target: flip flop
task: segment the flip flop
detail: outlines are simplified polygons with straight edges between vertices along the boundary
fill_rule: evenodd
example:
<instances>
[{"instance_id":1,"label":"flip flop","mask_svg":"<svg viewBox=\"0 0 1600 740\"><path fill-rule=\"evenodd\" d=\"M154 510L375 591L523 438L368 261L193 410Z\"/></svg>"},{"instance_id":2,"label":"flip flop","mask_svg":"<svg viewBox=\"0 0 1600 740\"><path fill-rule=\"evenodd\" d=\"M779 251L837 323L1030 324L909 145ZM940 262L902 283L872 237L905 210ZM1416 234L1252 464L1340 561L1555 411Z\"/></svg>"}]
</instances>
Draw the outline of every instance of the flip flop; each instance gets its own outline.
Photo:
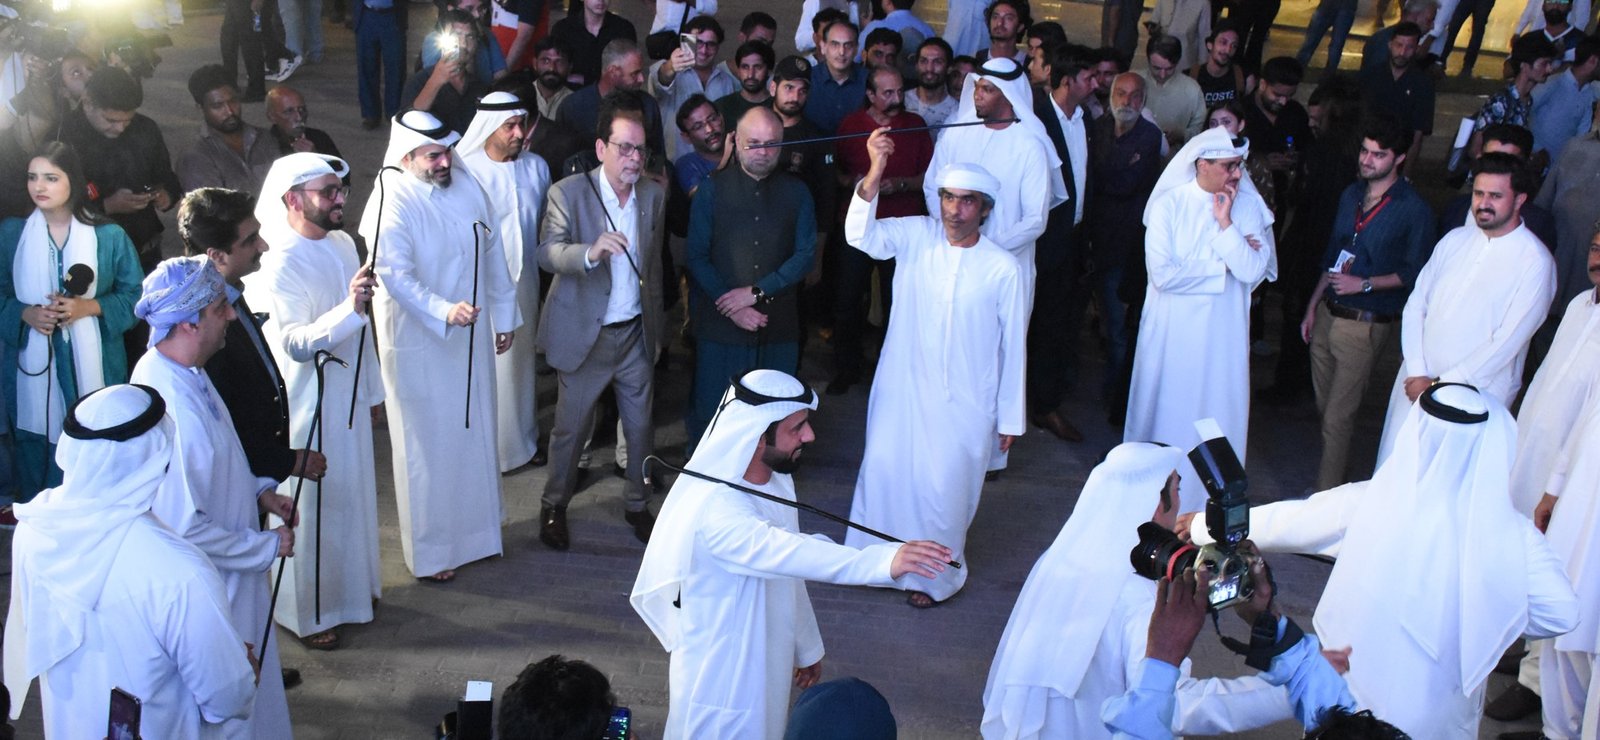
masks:
<instances>
[{"instance_id":1,"label":"flip flop","mask_svg":"<svg viewBox=\"0 0 1600 740\"><path fill-rule=\"evenodd\" d=\"M298 638L302 645L308 649L327 651L337 649L340 645L340 636L335 630L331 629L318 633Z\"/></svg>"},{"instance_id":2,"label":"flip flop","mask_svg":"<svg viewBox=\"0 0 1600 740\"><path fill-rule=\"evenodd\" d=\"M445 570L435 574L427 576L420 576L417 580L433 583L447 583L454 580L456 573L454 570Z\"/></svg>"},{"instance_id":3,"label":"flip flop","mask_svg":"<svg viewBox=\"0 0 1600 740\"><path fill-rule=\"evenodd\" d=\"M908 594L906 603L911 606L918 609L929 609L940 605L942 602L933 599L928 594L921 592L913 591Z\"/></svg>"}]
</instances>

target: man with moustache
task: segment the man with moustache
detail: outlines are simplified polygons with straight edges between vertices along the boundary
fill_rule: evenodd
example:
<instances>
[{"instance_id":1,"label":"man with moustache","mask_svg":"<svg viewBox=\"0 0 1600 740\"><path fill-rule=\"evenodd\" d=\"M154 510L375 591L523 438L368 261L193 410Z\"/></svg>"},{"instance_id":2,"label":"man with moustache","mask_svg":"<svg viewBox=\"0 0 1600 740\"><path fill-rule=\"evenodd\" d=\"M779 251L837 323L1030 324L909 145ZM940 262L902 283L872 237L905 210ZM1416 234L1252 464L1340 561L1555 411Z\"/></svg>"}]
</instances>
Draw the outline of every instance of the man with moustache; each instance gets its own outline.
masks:
<instances>
[{"instance_id":1,"label":"man with moustache","mask_svg":"<svg viewBox=\"0 0 1600 740\"><path fill-rule=\"evenodd\" d=\"M691 456L713 414L727 379L743 370L762 368L792 374L798 370L799 334L798 295L802 280L813 270L816 224L813 202L802 181L780 170L781 148L767 145L782 142L782 122L769 109L755 108L739 122L735 142L736 162L703 180L692 203L686 253L690 287L690 317L696 329L696 366L685 424Z\"/></svg>"},{"instance_id":2,"label":"man with moustache","mask_svg":"<svg viewBox=\"0 0 1600 740\"><path fill-rule=\"evenodd\" d=\"M959 100L950 93L947 85L948 69L953 56L950 46L941 38L933 37L924 41L917 47L914 60L916 86L903 96L906 111L921 116L929 126L944 124L955 113ZM934 131L935 142L943 131Z\"/></svg>"},{"instance_id":3,"label":"man with moustache","mask_svg":"<svg viewBox=\"0 0 1600 740\"><path fill-rule=\"evenodd\" d=\"M546 192L552 180L547 163L536 154L524 153L524 140L531 111L525 101L508 92L492 92L478 102L478 112L455 149L460 165L478 181L496 219L495 226L512 283L516 285L516 300L524 325L537 326L540 290L535 247ZM539 432L534 341L525 341L496 356L497 433L501 473L507 473L526 464L542 465L548 456L538 449Z\"/></svg>"},{"instance_id":4,"label":"man with moustache","mask_svg":"<svg viewBox=\"0 0 1600 740\"><path fill-rule=\"evenodd\" d=\"M839 188L836 177L835 149L832 142L820 142L813 140L826 135L804 116L811 80L811 64L800 56L790 56L779 62L767 87L772 96L770 107L782 123L784 142L809 140L802 144L787 144L782 148L780 166L790 174L800 179L811 195L817 220L815 258L816 267L807 278L806 295L802 301L802 314L807 322L831 310L825 299L815 300L822 291L818 286L825 249L829 242L829 233L837 220L836 205Z\"/></svg>"},{"instance_id":5,"label":"man with moustache","mask_svg":"<svg viewBox=\"0 0 1600 740\"><path fill-rule=\"evenodd\" d=\"M574 92L569 83L573 62L573 50L565 41L552 34L539 40L533 47L534 56L533 69L536 75L535 84L537 114L547 119L554 119L562 102Z\"/></svg>"},{"instance_id":6,"label":"man with moustache","mask_svg":"<svg viewBox=\"0 0 1600 740\"><path fill-rule=\"evenodd\" d=\"M326 131L308 126L308 110L302 95L295 89L279 84L266 94L266 116L272 124L270 131L273 138L278 144L279 157L298 152L312 152L326 156L340 157L340 151Z\"/></svg>"},{"instance_id":7,"label":"man with moustache","mask_svg":"<svg viewBox=\"0 0 1600 740\"><path fill-rule=\"evenodd\" d=\"M457 156L450 148L460 137L425 111L410 111L394 118L383 164L402 169L398 174L381 171L358 230L369 244L380 244L373 260L380 287L374 298L375 331L394 453L393 462L404 561L415 578L440 583L454 579L457 566L500 554L502 515L495 407L495 355L507 352L522 321L503 252L495 213L473 175L453 166ZM489 231L474 230L475 221L489 226ZM475 284L479 304L471 302Z\"/></svg>"},{"instance_id":8,"label":"man with moustache","mask_svg":"<svg viewBox=\"0 0 1600 740\"><path fill-rule=\"evenodd\" d=\"M326 477L304 481L296 536L301 552L287 564L274 619L310 649L334 649L340 645L339 625L370 622L381 590L375 467L370 409L384 400L374 343L362 340L370 322L370 304L377 284L369 269L360 265L354 239L343 231L348 165L341 159L308 152L281 157L269 172L254 211L269 250L261 257L261 269L244 279L244 296L267 317L253 328L276 362L290 413L289 437L305 443L321 396L323 415L315 443L333 462ZM315 364L318 351L328 351L346 363ZM300 482L286 479L279 486L280 493L289 497ZM355 367L359 356L364 369L356 389ZM238 326L257 319L239 311Z\"/></svg>"},{"instance_id":9,"label":"man with moustache","mask_svg":"<svg viewBox=\"0 0 1600 740\"><path fill-rule=\"evenodd\" d=\"M1416 399L1433 384L1444 382L1467 383L1479 389L1487 400L1504 407L1514 401L1522 379L1523 363L1530 338L1547 316L1555 290L1555 263L1549 251L1523 222L1520 212L1533 188L1533 176L1516 156L1495 152L1479 157L1472 189L1473 223L1450 231L1437 244L1403 309L1401 324L1402 365L1394 383L1378 459L1380 467L1394 446L1394 439Z\"/></svg>"},{"instance_id":10,"label":"man with moustache","mask_svg":"<svg viewBox=\"0 0 1600 740\"><path fill-rule=\"evenodd\" d=\"M682 192L692 197L703 180L720 167L726 159L725 120L717 107L704 96L698 94L689 98L679 109L676 123L691 145L692 151L685 153L675 161L674 176Z\"/></svg>"},{"instance_id":11,"label":"man with moustache","mask_svg":"<svg viewBox=\"0 0 1600 740\"><path fill-rule=\"evenodd\" d=\"M240 117L242 105L231 76L219 65L206 65L196 70L189 78L188 89L203 117L203 125L191 148L178 158L176 168L179 180L185 193L203 187L225 188L254 194L258 192L268 170L279 155L276 141L261 128L244 123Z\"/></svg>"},{"instance_id":12,"label":"man with moustache","mask_svg":"<svg viewBox=\"0 0 1600 740\"><path fill-rule=\"evenodd\" d=\"M737 123L749 109L756 107L766 106L771 100L768 84L774 66L775 58L772 48L765 41L754 40L741 43L731 61L735 75L740 85L740 89L713 100L724 121Z\"/></svg>"},{"instance_id":13,"label":"man with moustache","mask_svg":"<svg viewBox=\"0 0 1600 740\"><path fill-rule=\"evenodd\" d=\"M835 381L827 388L830 395L842 393L861 378L865 370L863 341L867 320L866 305L874 267L878 269L880 288L886 304L892 299L893 260L875 260L859 250L851 249L838 253L834 300ZM837 133L859 137L836 142L840 176L852 183L865 176L872 163L864 138L859 136L881 128L899 129L925 126L923 119L903 109L903 82L898 69L878 66L868 74L867 107L849 115L841 122ZM888 134L895 144L896 155L884 168L879 217L921 216L928 213L922 201L922 185L935 147L927 131Z\"/></svg>"},{"instance_id":14,"label":"man with moustache","mask_svg":"<svg viewBox=\"0 0 1600 740\"><path fill-rule=\"evenodd\" d=\"M1359 76L1363 97L1370 108L1377 111L1385 111L1395 116L1412 131L1412 139L1406 150L1412 155L1405 158L1402 173L1412 172L1420 156L1422 139L1432 133L1436 96L1433 80L1426 70L1413 65L1424 33L1420 26L1410 21L1403 21L1390 28L1387 63L1364 67Z\"/></svg>"}]
</instances>

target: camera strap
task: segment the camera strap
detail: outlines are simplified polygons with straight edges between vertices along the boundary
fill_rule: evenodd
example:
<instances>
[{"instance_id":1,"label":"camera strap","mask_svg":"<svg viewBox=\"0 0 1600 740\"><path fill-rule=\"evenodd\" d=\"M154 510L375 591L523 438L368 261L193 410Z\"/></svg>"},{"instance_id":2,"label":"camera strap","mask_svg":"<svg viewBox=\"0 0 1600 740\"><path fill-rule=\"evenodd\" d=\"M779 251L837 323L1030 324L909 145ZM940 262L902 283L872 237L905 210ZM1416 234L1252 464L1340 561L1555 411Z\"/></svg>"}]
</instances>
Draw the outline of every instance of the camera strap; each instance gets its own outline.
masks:
<instances>
[{"instance_id":1,"label":"camera strap","mask_svg":"<svg viewBox=\"0 0 1600 740\"><path fill-rule=\"evenodd\" d=\"M1270 671L1272 660L1303 640L1304 633L1292 619L1286 620L1283 639L1278 638L1278 618L1269 611L1259 615L1252 627L1250 640L1248 644L1221 634L1219 627L1218 632L1221 643L1231 651L1245 657L1245 665L1260 671ZM1217 614L1213 613L1213 625L1217 627Z\"/></svg>"}]
</instances>

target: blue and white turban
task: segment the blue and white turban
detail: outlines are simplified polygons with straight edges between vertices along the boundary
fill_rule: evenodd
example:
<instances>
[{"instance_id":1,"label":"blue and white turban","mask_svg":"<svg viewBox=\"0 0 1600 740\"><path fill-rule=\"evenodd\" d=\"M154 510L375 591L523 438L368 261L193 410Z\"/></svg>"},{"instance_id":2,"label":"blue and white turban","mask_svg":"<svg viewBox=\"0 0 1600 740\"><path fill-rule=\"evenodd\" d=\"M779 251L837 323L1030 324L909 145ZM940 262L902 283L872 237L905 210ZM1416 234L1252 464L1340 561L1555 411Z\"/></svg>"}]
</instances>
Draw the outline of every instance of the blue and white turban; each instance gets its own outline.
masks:
<instances>
[{"instance_id":1,"label":"blue and white turban","mask_svg":"<svg viewBox=\"0 0 1600 740\"><path fill-rule=\"evenodd\" d=\"M134 307L135 316L150 323L151 331L148 346L153 347L170 333L172 327L182 322L199 323L199 312L225 294L225 280L208 258L204 255L169 259L159 263L143 281L141 297Z\"/></svg>"}]
</instances>

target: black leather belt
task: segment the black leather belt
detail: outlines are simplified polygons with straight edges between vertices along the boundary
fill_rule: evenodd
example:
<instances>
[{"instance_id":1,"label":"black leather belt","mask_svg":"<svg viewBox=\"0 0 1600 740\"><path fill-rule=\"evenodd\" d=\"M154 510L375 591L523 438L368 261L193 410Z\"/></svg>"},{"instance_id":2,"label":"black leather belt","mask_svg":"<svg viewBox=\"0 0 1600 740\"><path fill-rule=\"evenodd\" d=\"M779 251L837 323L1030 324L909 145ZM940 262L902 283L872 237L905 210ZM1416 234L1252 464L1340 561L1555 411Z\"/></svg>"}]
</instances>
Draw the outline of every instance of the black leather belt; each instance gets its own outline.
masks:
<instances>
[{"instance_id":1,"label":"black leather belt","mask_svg":"<svg viewBox=\"0 0 1600 740\"><path fill-rule=\"evenodd\" d=\"M1376 324L1385 324L1397 321L1400 316L1379 314L1374 312L1356 310L1336 304L1327 300L1326 305L1331 315L1338 318Z\"/></svg>"},{"instance_id":2,"label":"black leather belt","mask_svg":"<svg viewBox=\"0 0 1600 740\"><path fill-rule=\"evenodd\" d=\"M620 328L628 326L639 321L641 316L636 315L633 317L625 320L602 325L602 328L609 329Z\"/></svg>"}]
</instances>

